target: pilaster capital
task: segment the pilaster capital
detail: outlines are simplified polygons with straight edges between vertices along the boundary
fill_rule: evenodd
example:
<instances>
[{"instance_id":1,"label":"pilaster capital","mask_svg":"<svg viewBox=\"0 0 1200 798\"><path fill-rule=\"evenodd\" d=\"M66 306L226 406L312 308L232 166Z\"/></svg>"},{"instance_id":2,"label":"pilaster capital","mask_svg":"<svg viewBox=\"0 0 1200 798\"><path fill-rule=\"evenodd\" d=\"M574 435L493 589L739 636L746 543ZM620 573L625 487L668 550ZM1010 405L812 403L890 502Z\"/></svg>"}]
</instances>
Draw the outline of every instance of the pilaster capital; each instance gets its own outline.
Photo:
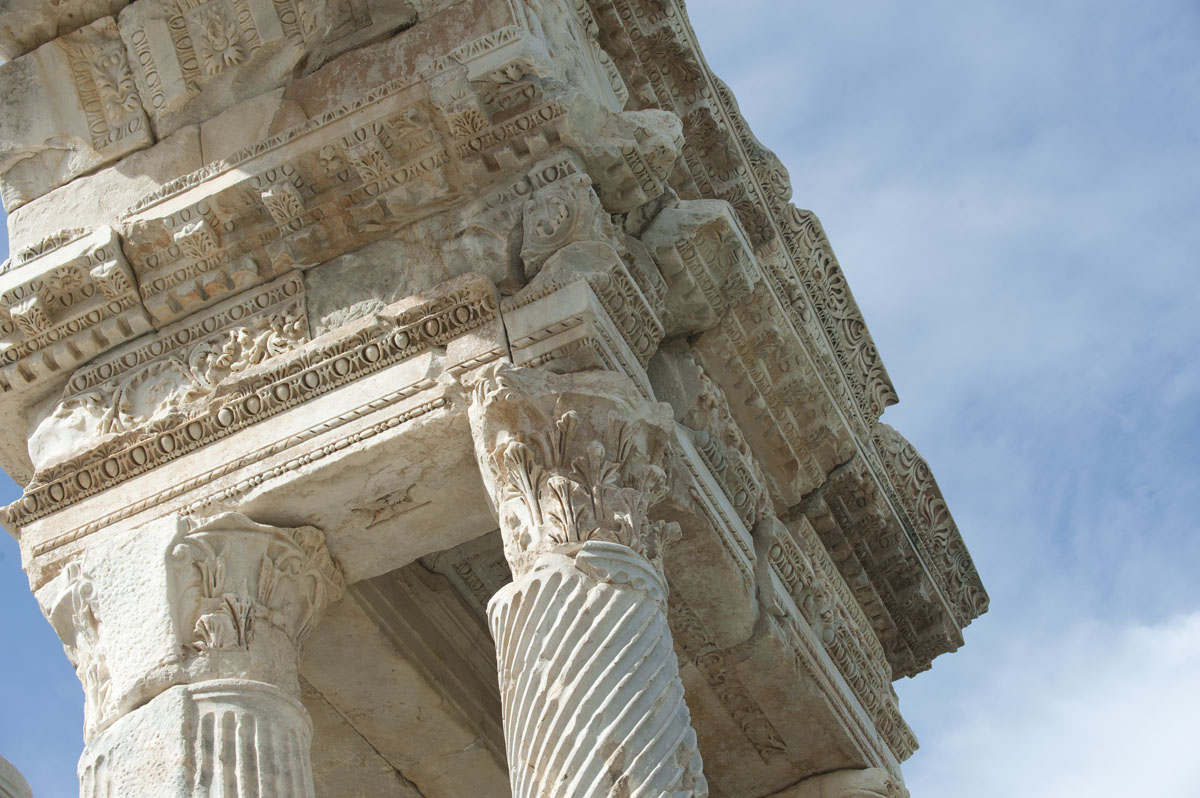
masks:
<instances>
[{"instance_id":1,"label":"pilaster capital","mask_svg":"<svg viewBox=\"0 0 1200 798\"><path fill-rule=\"evenodd\" d=\"M173 686L230 678L265 682L298 698L297 656L299 648L329 602L337 599L344 589L343 576L326 549L322 532L312 527L286 528L262 525L239 513L225 513L209 518L171 516L99 539L36 593L38 599L77 672L85 691L85 739L90 740L120 717Z\"/></svg>"},{"instance_id":2,"label":"pilaster capital","mask_svg":"<svg viewBox=\"0 0 1200 798\"><path fill-rule=\"evenodd\" d=\"M667 491L665 464L672 417L669 405L647 401L624 376L604 371L558 375L538 369L499 364L489 367L473 385L469 414L479 466L499 517L507 558L516 576L528 571L541 555L553 552L575 556L587 542L606 542L627 547L651 562L661 574L661 550L664 537L675 531L670 524L649 519L649 510Z\"/></svg>"},{"instance_id":3,"label":"pilaster capital","mask_svg":"<svg viewBox=\"0 0 1200 798\"><path fill-rule=\"evenodd\" d=\"M345 589L344 578L325 547L323 532L313 527L284 528L259 524L243 514L229 512L205 519L179 537L169 553L175 582L172 600L190 672L197 676L206 673L223 676L232 664L234 669L254 669L260 656L276 657L275 646L297 651L329 602L337 599Z\"/></svg>"}]
</instances>

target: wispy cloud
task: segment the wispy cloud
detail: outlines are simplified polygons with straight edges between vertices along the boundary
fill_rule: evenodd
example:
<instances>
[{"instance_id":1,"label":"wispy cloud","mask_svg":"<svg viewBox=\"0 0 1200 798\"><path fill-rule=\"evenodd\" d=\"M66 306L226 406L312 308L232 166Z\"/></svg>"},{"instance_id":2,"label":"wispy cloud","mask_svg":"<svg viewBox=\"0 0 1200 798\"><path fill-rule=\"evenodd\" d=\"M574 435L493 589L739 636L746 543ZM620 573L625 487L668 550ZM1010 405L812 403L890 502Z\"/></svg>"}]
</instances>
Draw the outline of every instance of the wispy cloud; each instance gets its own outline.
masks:
<instances>
[{"instance_id":1,"label":"wispy cloud","mask_svg":"<svg viewBox=\"0 0 1200 798\"><path fill-rule=\"evenodd\" d=\"M1014 637L1002 651L988 652L988 662L970 662L970 690L955 691L948 702L937 690L907 689L903 694L912 714L926 720L923 751L917 753L908 771L909 789L920 798L1011 798L1015 796L1082 796L1112 798L1134 795L1188 798L1200 795L1200 765L1187 707L1200 706L1200 612L1176 617L1151 627L1087 624L1062 630L1056 638Z\"/></svg>"},{"instance_id":2,"label":"wispy cloud","mask_svg":"<svg viewBox=\"0 0 1200 798\"><path fill-rule=\"evenodd\" d=\"M758 136L781 155L793 178L796 203L820 214L899 391L902 403L887 415L930 459L993 598L992 611L967 632L967 647L897 688L924 748L906 769L916 796L1200 795L1194 754L1177 748L1178 715L1200 710L1200 697L1183 674L1197 662L1200 633L1195 567L1200 551L1193 505L1200 480L1200 310L1200 49L1200 9L1186 1L1099 5L1075 0L1002 3L750 3L735 16L716 0L691 0L688 6L713 68L731 84Z\"/></svg>"}]
</instances>

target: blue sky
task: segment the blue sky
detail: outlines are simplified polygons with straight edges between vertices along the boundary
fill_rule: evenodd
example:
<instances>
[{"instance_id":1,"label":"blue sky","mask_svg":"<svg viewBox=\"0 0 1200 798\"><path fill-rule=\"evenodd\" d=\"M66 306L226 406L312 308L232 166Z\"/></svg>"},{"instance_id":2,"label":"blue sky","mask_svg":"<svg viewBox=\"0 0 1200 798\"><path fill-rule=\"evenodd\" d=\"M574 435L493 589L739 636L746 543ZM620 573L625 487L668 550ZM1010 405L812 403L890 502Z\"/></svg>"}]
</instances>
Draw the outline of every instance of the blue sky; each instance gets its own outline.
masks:
<instances>
[{"instance_id":1,"label":"blue sky","mask_svg":"<svg viewBox=\"0 0 1200 798\"><path fill-rule=\"evenodd\" d=\"M932 465L992 597L992 610L968 629L966 646L917 678L897 683L902 709L923 744L905 770L914 798L1060 798L1064 795L1200 797L1200 763L1190 722L1200 709L1200 545L1194 508L1200 480L1200 86L1200 6L1192 2L1101 3L1061 0L973 3L795 2L691 0L689 10L711 66L732 86L752 127L791 171L795 202L820 214L902 398L885 416L917 445ZM13 540L0 535L0 753L25 771L39 798L72 794L80 740L82 694L56 639L29 596Z\"/></svg>"}]
</instances>

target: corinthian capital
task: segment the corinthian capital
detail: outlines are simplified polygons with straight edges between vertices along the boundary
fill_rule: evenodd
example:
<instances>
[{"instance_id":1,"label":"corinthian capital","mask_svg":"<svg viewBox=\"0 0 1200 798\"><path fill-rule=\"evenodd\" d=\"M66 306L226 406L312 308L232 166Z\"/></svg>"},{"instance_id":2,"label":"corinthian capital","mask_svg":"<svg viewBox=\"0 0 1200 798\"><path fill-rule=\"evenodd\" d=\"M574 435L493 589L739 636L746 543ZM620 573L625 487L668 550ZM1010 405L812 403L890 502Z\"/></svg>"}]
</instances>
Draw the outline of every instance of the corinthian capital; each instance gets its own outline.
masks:
<instances>
[{"instance_id":1,"label":"corinthian capital","mask_svg":"<svg viewBox=\"0 0 1200 798\"><path fill-rule=\"evenodd\" d=\"M474 385L469 413L479 464L500 521L508 559L516 575L527 571L536 558L551 551L574 556L587 541L611 542L628 547L660 568L661 546L669 525L649 519L648 511L666 492L665 452L673 421L668 405L646 401L623 375L601 372L561 375L503 364L491 367Z\"/></svg>"},{"instance_id":2,"label":"corinthian capital","mask_svg":"<svg viewBox=\"0 0 1200 798\"><path fill-rule=\"evenodd\" d=\"M85 739L90 742L114 722L174 686L228 679L262 681L298 699L297 654L325 606L343 591L343 578L326 550L322 533L313 527L285 528L263 525L235 512L202 519L171 515L97 541L36 593L46 615L57 631L83 685L86 697Z\"/></svg>"},{"instance_id":3,"label":"corinthian capital","mask_svg":"<svg viewBox=\"0 0 1200 798\"><path fill-rule=\"evenodd\" d=\"M339 597L345 586L342 575L328 554L321 531L311 527L285 528L263 525L237 513L225 513L206 520L184 534L172 548L171 559L175 569L178 619L186 648L210 659L225 653L249 652L257 638L270 632L289 648L298 649L327 604Z\"/></svg>"}]
</instances>

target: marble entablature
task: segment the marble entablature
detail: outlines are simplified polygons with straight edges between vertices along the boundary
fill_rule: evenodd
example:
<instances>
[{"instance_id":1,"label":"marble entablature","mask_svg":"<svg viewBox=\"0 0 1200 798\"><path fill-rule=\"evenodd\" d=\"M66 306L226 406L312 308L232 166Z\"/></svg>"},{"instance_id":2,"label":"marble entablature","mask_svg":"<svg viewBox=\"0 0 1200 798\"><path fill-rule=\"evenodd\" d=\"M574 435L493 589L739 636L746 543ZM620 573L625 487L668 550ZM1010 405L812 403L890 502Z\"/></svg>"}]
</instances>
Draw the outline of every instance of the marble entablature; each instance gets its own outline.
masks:
<instances>
[{"instance_id":1,"label":"marble entablature","mask_svg":"<svg viewBox=\"0 0 1200 798\"><path fill-rule=\"evenodd\" d=\"M728 88L709 72L678 0L151 0L48 3L0 2L0 82L8 114L0 125L0 181L14 254L0 269L0 407L12 421L0 434L0 463L26 490L1 516L20 544L31 586L84 684L87 724L79 772L83 796L199 795L222 783L230 795L535 796L905 797L900 765L917 747L891 685L962 645L962 629L987 609L987 595L926 461L879 416L897 396L818 219L794 206L784 166L753 137Z\"/></svg>"}]
</instances>

